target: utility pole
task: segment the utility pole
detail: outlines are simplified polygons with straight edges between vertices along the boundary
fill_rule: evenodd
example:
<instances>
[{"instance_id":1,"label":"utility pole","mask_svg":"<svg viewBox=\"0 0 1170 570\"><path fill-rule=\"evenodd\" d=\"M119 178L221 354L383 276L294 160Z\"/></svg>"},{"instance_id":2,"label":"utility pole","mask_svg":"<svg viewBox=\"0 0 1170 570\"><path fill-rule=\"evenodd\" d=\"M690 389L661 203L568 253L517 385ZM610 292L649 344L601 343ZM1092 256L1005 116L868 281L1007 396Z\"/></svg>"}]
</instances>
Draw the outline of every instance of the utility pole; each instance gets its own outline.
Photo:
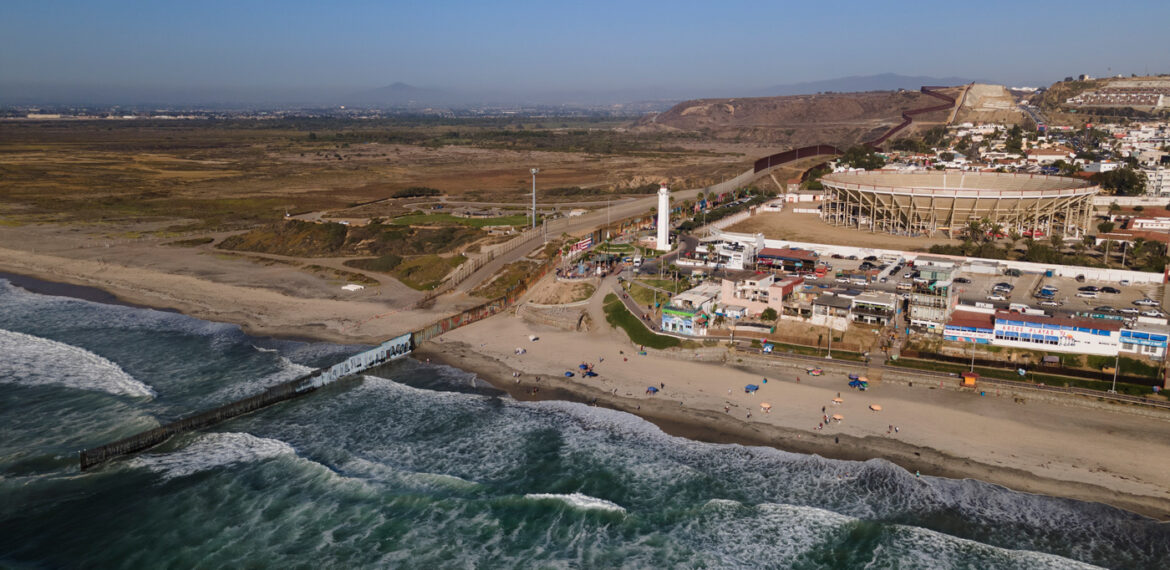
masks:
<instances>
[{"instance_id":1,"label":"utility pole","mask_svg":"<svg viewBox=\"0 0 1170 570\"><path fill-rule=\"evenodd\" d=\"M975 344L973 340L972 342L971 361L970 368L970 372L974 373L973 372L974 363L975 359Z\"/></svg>"},{"instance_id":2,"label":"utility pole","mask_svg":"<svg viewBox=\"0 0 1170 570\"><path fill-rule=\"evenodd\" d=\"M833 334L832 321L830 320L828 328L828 345L826 359L832 360L831 351L831 346ZM831 320L834 317L830 316Z\"/></svg>"},{"instance_id":3,"label":"utility pole","mask_svg":"<svg viewBox=\"0 0 1170 570\"><path fill-rule=\"evenodd\" d=\"M536 176L539 172L539 168L532 168L530 171L532 175L532 229L536 229L536 221L537 217L536 210Z\"/></svg>"},{"instance_id":4,"label":"utility pole","mask_svg":"<svg viewBox=\"0 0 1170 570\"><path fill-rule=\"evenodd\" d=\"M1119 365L1119 359L1120 353L1115 357L1115 364L1113 376L1112 387L1109 391L1109 393L1116 394L1116 387Z\"/></svg>"}]
</instances>

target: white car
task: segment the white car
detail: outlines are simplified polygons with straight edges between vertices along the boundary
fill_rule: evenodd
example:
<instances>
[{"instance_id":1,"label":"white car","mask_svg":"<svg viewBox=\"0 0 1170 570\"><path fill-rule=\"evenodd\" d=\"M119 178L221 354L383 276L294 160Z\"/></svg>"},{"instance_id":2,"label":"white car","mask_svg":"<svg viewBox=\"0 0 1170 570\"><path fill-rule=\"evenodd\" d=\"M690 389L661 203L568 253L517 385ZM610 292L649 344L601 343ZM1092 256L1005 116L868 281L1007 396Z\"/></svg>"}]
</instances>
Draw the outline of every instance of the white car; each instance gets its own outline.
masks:
<instances>
[{"instance_id":1,"label":"white car","mask_svg":"<svg viewBox=\"0 0 1170 570\"><path fill-rule=\"evenodd\" d=\"M1118 283L1122 286L1129 286L1131 285L1131 281L1127 279L1123 279Z\"/></svg>"},{"instance_id":2,"label":"white car","mask_svg":"<svg viewBox=\"0 0 1170 570\"><path fill-rule=\"evenodd\" d=\"M1062 303L1055 301L1043 301L1039 303L1039 305L1045 307L1060 307Z\"/></svg>"},{"instance_id":3,"label":"white car","mask_svg":"<svg viewBox=\"0 0 1170 570\"><path fill-rule=\"evenodd\" d=\"M1148 311L1143 311L1140 313L1142 316L1158 318L1165 317L1165 313L1157 310L1152 310Z\"/></svg>"},{"instance_id":4,"label":"white car","mask_svg":"<svg viewBox=\"0 0 1170 570\"><path fill-rule=\"evenodd\" d=\"M1082 298L1097 298L1099 293L1088 291L1077 292L1076 296Z\"/></svg>"},{"instance_id":5,"label":"white car","mask_svg":"<svg viewBox=\"0 0 1170 570\"><path fill-rule=\"evenodd\" d=\"M1120 314L1131 315L1135 315L1139 314L1139 310L1134 308L1124 308L1119 310Z\"/></svg>"},{"instance_id":6,"label":"white car","mask_svg":"<svg viewBox=\"0 0 1170 570\"><path fill-rule=\"evenodd\" d=\"M1151 299L1146 298L1144 299L1137 300L1133 302L1133 305L1139 306L1143 306L1154 307L1158 306L1158 302Z\"/></svg>"},{"instance_id":7,"label":"white car","mask_svg":"<svg viewBox=\"0 0 1170 570\"><path fill-rule=\"evenodd\" d=\"M998 294L987 295L987 300L998 301L1005 301L1008 299L1002 295Z\"/></svg>"}]
</instances>

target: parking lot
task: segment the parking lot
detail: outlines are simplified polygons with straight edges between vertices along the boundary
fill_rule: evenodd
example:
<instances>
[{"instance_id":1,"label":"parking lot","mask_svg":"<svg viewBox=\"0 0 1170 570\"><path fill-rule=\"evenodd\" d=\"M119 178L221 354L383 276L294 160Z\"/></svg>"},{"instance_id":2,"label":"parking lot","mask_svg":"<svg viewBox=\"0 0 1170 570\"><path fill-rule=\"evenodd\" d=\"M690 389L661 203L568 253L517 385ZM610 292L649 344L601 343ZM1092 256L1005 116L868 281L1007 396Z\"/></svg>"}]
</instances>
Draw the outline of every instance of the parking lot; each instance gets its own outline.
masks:
<instances>
[{"instance_id":1,"label":"parking lot","mask_svg":"<svg viewBox=\"0 0 1170 570\"><path fill-rule=\"evenodd\" d=\"M1028 273L1019 276L995 275L962 272L957 274L956 293L960 303L965 305L990 304L999 309L1009 309L1011 304L1021 304L1054 315L1095 312L1135 317L1144 311L1162 311L1163 284L1141 284L1125 285L1115 282L1101 282L1090 280L1079 282L1069 277L1046 277L1042 274ZM804 277L807 283L825 288L840 287L897 293L904 298L908 296L897 290L899 284L912 282L906 275L914 271L913 267L903 266L897 272L885 271L880 274L887 276L886 282L874 281L863 285L852 280L839 279L836 274L841 271L854 273L867 259L852 259L824 256L819 259L833 267L823 278ZM1097 292L1095 297L1078 296L1079 288L1088 286L1117 288L1118 293ZM1056 287L1057 291L1050 300L1034 296L1041 287ZM1153 299L1159 306L1136 306L1132 303L1142 299ZM874 268L893 263L878 259L868 261ZM1005 282L1013 287L1010 291L995 291L995 286Z\"/></svg>"}]
</instances>

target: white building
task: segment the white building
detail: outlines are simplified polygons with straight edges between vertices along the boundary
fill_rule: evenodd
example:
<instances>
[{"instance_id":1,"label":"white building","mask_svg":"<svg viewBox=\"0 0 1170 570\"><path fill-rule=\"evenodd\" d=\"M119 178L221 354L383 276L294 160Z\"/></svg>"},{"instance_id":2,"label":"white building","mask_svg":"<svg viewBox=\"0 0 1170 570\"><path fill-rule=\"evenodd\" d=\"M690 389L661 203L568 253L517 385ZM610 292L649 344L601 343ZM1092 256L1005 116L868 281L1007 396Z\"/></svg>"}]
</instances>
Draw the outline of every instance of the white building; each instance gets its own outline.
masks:
<instances>
[{"instance_id":1,"label":"white building","mask_svg":"<svg viewBox=\"0 0 1170 570\"><path fill-rule=\"evenodd\" d=\"M1084 168L1084 172L1097 173L1109 172L1115 170L1119 167L1119 164L1111 161L1103 161L1099 162L1094 162L1086 164Z\"/></svg>"},{"instance_id":2,"label":"white building","mask_svg":"<svg viewBox=\"0 0 1170 570\"><path fill-rule=\"evenodd\" d=\"M670 223L670 190L663 184L658 191L657 243L656 241L656 248L660 251L670 251L669 239Z\"/></svg>"},{"instance_id":3,"label":"white building","mask_svg":"<svg viewBox=\"0 0 1170 570\"><path fill-rule=\"evenodd\" d=\"M1131 219L1126 229L1136 230L1155 231L1166 231L1170 230L1170 218L1166 217L1144 217Z\"/></svg>"},{"instance_id":4,"label":"white building","mask_svg":"<svg viewBox=\"0 0 1170 570\"><path fill-rule=\"evenodd\" d=\"M1152 196L1165 196L1170 195L1170 169L1159 166L1155 168L1145 168L1140 171L1146 176L1146 194Z\"/></svg>"}]
</instances>

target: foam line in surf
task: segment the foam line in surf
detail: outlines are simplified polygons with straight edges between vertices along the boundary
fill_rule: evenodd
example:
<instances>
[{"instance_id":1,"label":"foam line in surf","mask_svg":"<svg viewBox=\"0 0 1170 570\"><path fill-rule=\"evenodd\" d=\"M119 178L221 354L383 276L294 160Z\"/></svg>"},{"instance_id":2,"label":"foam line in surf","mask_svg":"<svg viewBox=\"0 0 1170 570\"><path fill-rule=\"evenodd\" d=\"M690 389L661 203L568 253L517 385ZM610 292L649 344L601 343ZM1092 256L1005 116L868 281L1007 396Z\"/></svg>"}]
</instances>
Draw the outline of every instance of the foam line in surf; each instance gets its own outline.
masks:
<instances>
[{"instance_id":1,"label":"foam line in surf","mask_svg":"<svg viewBox=\"0 0 1170 570\"><path fill-rule=\"evenodd\" d=\"M295 455L295 450L288 444L282 441L254 436L250 434L229 432L225 433L215 432L201 435L194 441L182 448L168 453L147 454L135 458L128 463L136 467L145 467L160 474L165 479L183 477L224 466L261 461L284 455Z\"/></svg>"},{"instance_id":2,"label":"foam line in surf","mask_svg":"<svg viewBox=\"0 0 1170 570\"><path fill-rule=\"evenodd\" d=\"M120 395L153 398L156 394L152 388L128 374L117 364L86 349L49 339L18 332L0 329L0 353L6 356L0 360L0 381L26 385L62 385L77 389L102 391Z\"/></svg>"},{"instance_id":3,"label":"foam line in surf","mask_svg":"<svg viewBox=\"0 0 1170 570\"><path fill-rule=\"evenodd\" d=\"M535 500L546 500L559 501L567 504L572 507L585 510L600 510L613 512L626 513L625 508L610 501L579 493L563 494L556 494L537 493L524 495L526 499Z\"/></svg>"}]
</instances>

